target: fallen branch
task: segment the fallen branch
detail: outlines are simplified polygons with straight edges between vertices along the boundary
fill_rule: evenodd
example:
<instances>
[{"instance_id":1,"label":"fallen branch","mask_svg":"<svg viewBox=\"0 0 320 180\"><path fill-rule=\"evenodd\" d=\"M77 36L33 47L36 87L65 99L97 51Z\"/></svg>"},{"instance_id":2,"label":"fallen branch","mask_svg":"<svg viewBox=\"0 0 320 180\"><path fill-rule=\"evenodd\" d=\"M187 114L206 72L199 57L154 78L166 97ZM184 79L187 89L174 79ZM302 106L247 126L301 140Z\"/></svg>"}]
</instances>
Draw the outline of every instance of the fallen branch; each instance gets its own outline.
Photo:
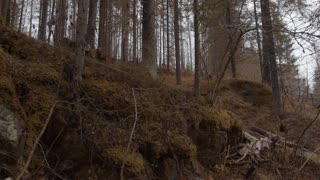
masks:
<instances>
[{"instance_id":1,"label":"fallen branch","mask_svg":"<svg viewBox=\"0 0 320 180\"><path fill-rule=\"evenodd\" d=\"M314 151L312 153L308 158L299 169L300 172L310 160L311 158L312 160L312 157L316 154L314 153L318 153L316 152L320 150L320 147L319 147Z\"/></svg>"},{"instance_id":2,"label":"fallen branch","mask_svg":"<svg viewBox=\"0 0 320 180\"><path fill-rule=\"evenodd\" d=\"M132 92L134 101L135 111L135 119L131 132L129 140L126 151L126 156L122 163L120 175L120 179L122 180L124 179L123 175L124 173L125 161L127 158L130 148L134 133L135 129L138 119L137 100L136 102L135 90L136 89L132 88Z\"/></svg>"},{"instance_id":3,"label":"fallen branch","mask_svg":"<svg viewBox=\"0 0 320 180\"><path fill-rule=\"evenodd\" d=\"M287 146L292 148L297 147L299 146L296 143L288 141L287 139L283 137L266 130L256 127L251 127L250 130L259 134L263 136L269 137L270 139L276 143L279 143L274 145L276 145L280 146L280 144L283 144Z\"/></svg>"},{"instance_id":4,"label":"fallen branch","mask_svg":"<svg viewBox=\"0 0 320 180\"><path fill-rule=\"evenodd\" d=\"M317 121L320 114L320 109L319 109L317 114L313 120L313 122L312 120L304 130L300 136L297 142L297 144L299 144L302 138L310 127ZM296 153L297 152L297 148L298 148L297 146L294 152Z\"/></svg>"},{"instance_id":5,"label":"fallen branch","mask_svg":"<svg viewBox=\"0 0 320 180\"><path fill-rule=\"evenodd\" d=\"M51 108L49 114L43 127L32 148L28 156L27 161L25 165L20 173L17 177L16 180L20 180L23 177L27 170L31 162L36 149L41 139L41 138L43 135L49 123L56 106L56 103L54 103Z\"/></svg>"},{"instance_id":6,"label":"fallen branch","mask_svg":"<svg viewBox=\"0 0 320 180\"><path fill-rule=\"evenodd\" d=\"M292 142L288 142L285 138L277 135L261 128L253 127L254 128L250 128L250 130L259 134L263 137L260 138L256 137L251 134L247 132L244 132L244 137L250 142L246 144L245 144L243 148L241 148L239 152L237 153L241 155L241 158L235 161L238 163L242 161L243 161L249 154L251 158L255 156L259 158L260 153L262 149L270 149L270 147L286 147L290 152L295 153L296 149L299 145ZM301 166L299 170L301 169L302 170L305 165L311 160L319 165L319 161L320 155L316 153L320 150L320 147L313 151L313 152L307 149L302 149L302 153L300 154L294 153L297 155L306 159L305 163Z\"/></svg>"},{"instance_id":7,"label":"fallen branch","mask_svg":"<svg viewBox=\"0 0 320 180\"><path fill-rule=\"evenodd\" d=\"M240 149L239 153L242 157L235 162L239 162L246 158L249 154L253 159L259 158L257 159L261 159L261 151L265 149L270 149L271 145L273 142L269 137L257 138L253 136L246 132L244 132L244 137L249 140L249 143L247 143Z\"/></svg>"}]
</instances>

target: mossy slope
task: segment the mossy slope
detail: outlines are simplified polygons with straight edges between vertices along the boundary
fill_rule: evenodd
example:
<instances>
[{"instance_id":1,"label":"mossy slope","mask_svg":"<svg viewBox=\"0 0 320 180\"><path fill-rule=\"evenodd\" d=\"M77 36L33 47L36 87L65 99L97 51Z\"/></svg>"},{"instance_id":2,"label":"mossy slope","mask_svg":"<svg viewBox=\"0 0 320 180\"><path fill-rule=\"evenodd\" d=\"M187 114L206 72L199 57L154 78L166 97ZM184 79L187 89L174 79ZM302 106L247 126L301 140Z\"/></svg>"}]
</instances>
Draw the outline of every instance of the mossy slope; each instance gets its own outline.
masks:
<instances>
[{"instance_id":1,"label":"mossy slope","mask_svg":"<svg viewBox=\"0 0 320 180\"><path fill-rule=\"evenodd\" d=\"M42 151L46 153L48 163L57 167L57 173L72 179L85 178L90 178L93 172L85 172L87 167L91 164L95 167L93 171L96 176L111 179L119 177L120 168L123 162L125 163L125 177L139 177L143 176L148 179L169 178L163 170L168 168L165 162L169 159L174 160L173 167L178 167L180 175L190 176L190 170L196 172L199 177L208 178L208 174L215 165L222 162L223 153L233 136L241 136L239 125L231 113L223 109L214 109L208 105L199 105L188 90L166 86L158 80L152 80L143 68L97 61L92 59L87 59L84 77L81 87L81 101L80 112L74 112L68 82L64 69L73 57L73 53L54 48L19 33L13 32L5 28L0 28L0 65L2 72L0 72L0 102L8 106L13 110L22 115L25 125L26 136L25 155L29 152L47 117L51 107L55 101L60 101L43 138L35 157L29 170L35 179L41 174L49 176L55 176L43 163ZM135 105L138 110L138 120L130 149L127 155L126 150L130 135L135 119ZM133 90L136 98L136 105L133 98Z\"/></svg>"}]
</instances>

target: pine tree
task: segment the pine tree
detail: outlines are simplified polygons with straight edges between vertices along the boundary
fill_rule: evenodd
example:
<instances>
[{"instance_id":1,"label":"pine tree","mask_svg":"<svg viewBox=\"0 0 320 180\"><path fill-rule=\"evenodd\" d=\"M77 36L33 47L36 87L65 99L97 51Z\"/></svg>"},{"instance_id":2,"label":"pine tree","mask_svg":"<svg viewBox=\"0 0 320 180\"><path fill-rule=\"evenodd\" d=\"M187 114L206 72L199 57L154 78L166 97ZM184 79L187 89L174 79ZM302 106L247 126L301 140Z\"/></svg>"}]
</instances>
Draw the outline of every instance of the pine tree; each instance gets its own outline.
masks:
<instances>
[{"instance_id":1,"label":"pine tree","mask_svg":"<svg viewBox=\"0 0 320 180\"><path fill-rule=\"evenodd\" d=\"M47 0L42 0L41 7L41 17L39 29L38 34L38 39L44 41L46 41L47 25L48 9L49 1Z\"/></svg>"},{"instance_id":2,"label":"pine tree","mask_svg":"<svg viewBox=\"0 0 320 180\"><path fill-rule=\"evenodd\" d=\"M157 69L156 52L155 50L156 46L155 41L156 43L155 36L155 23L154 4L154 0L143 0L143 7L142 38L142 62L144 66L148 69L153 78L157 78Z\"/></svg>"},{"instance_id":3,"label":"pine tree","mask_svg":"<svg viewBox=\"0 0 320 180\"><path fill-rule=\"evenodd\" d=\"M266 82L272 86L273 108L272 106L273 111L273 115L277 116L280 115L281 111L281 103L280 90L278 78L278 69L276 59L275 48L275 44L273 32L273 26L271 16L270 8L270 4L269 0L261 0L261 12L262 12L261 16L262 20L263 36L263 54L264 70L265 74L263 78L265 82Z\"/></svg>"},{"instance_id":4,"label":"pine tree","mask_svg":"<svg viewBox=\"0 0 320 180\"><path fill-rule=\"evenodd\" d=\"M194 0L193 9L194 7L194 31L195 35L194 35L195 53L195 69L194 88L194 93L197 99L198 98L200 97L200 71L201 67L200 58L200 35L199 31L200 27L199 16L199 5L198 0Z\"/></svg>"},{"instance_id":5,"label":"pine tree","mask_svg":"<svg viewBox=\"0 0 320 180\"><path fill-rule=\"evenodd\" d=\"M67 12L67 1L63 0L57 0L56 9L55 27L54 38L54 43L58 45L61 40L65 37L66 28Z\"/></svg>"},{"instance_id":6,"label":"pine tree","mask_svg":"<svg viewBox=\"0 0 320 180\"><path fill-rule=\"evenodd\" d=\"M178 85L181 84L181 67L180 50L180 36L179 19L180 13L178 5L179 4L178 0L174 0L174 25L175 43L175 47L176 65L176 82Z\"/></svg>"},{"instance_id":7,"label":"pine tree","mask_svg":"<svg viewBox=\"0 0 320 180\"><path fill-rule=\"evenodd\" d=\"M89 10L88 25L86 36L86 40L87 42L90 46L90 48L94 48L95 46L95 40L96 26L97 12L97 8L98 0L90 0Z\"/></svg>"}]
</instances>

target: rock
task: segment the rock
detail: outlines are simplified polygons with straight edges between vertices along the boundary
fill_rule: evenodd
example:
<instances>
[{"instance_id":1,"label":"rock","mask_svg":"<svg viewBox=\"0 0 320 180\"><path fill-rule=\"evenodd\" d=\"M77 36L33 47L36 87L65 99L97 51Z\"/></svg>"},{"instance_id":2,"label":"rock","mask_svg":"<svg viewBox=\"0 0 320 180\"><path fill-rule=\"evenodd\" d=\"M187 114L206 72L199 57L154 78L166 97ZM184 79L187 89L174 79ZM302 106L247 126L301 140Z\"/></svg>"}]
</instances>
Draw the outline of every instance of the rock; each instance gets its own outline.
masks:
<instances>
[{"instance_id":1,"label":"rock","mask_svg":"<svg viewBox=\"0 0 320 180\"><path fill-rule=\"evenodd\" d=\"M0 104L0 136L11 143L14 147L18 146L20 136L22 131L20 123L20 119L15 113L11 111L7 108L4 105Z\"/></svg>"}]
</instances>

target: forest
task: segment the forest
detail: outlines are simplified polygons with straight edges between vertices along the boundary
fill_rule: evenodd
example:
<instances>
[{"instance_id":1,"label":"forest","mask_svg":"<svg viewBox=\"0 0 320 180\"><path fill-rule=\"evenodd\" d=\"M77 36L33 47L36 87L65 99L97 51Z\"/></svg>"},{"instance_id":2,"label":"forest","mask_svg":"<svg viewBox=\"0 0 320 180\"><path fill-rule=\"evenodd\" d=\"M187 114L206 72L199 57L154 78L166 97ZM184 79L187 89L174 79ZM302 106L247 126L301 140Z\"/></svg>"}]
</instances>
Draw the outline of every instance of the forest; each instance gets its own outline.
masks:
<instances>
[{"instance_id":1,"label":"forest","mask_svg":"<svg viewBox=\"0 0 320 180\"><path fill-rule=\"evenodd\" d=\"M9 180L67 180L71 179L172 180L255 179L259 180L278 179L320 179L320 0L98 0L0 0L0 179Z\"/></svg>"}]
</instances>

